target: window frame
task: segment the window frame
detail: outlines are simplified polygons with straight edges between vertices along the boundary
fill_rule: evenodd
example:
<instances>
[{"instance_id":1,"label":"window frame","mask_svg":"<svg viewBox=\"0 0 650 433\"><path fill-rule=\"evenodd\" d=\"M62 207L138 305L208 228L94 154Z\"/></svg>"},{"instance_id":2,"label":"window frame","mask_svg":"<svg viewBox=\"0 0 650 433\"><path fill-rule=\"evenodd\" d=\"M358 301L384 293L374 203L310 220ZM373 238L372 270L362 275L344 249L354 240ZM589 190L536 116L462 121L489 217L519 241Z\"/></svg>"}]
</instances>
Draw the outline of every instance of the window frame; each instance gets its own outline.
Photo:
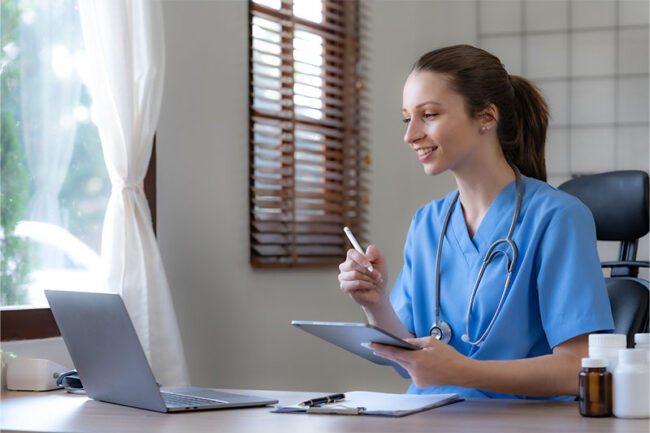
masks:
<instances>
[{"instance_id":1,"label":"window frame","mask_svg":"<svg viewBox=\"0 0 650 433\"><path fill-rule=\"evenodd\" d=\"M21 307L17 308L9 306L0 307L0 341L30 340L57 337L61 335L53 315L50 308L36 307ZM150 208L154 233L156 233L156 136L154 135L152 154L149 163L146 175L143 182L144 191Z\"/></svg>"},{"instance_id":2,"label":"window frame","mask_svg":"<svg viewBox=\"0 0 650 433\"><path fill-rule=\"evenodd\" d=\"M342 229L348 225L362 243L366 243L366 209L368 194L364 184L365 171L371 160L361 134L363 116L359 114L363 101L362 92L364 85L360 67L362 56L360 51L362 27L360 23L362 2L357 0L322 0L325 22L315 23L286 12L292 8L292 0L281 0L282 10L275 10L249 0L249 240L249 257L252 268L312 268L335 267L344 259L348 243ZM327 155L333 151L327 142L338 140L340 159L333 162L342 168L334 173L340 176L340 198L335 201L330 197L320 199L323 204L312 204L327 216L332 207L339 207L331 212L339 216L340 221L320 223L303 214L303 220L297 220L300 197L296 192L297 164L301 160L294 155L299 149L295 132L304 129L323 127L341 134L341 139L333 139L324 132L321 168L327 173L331 173L326 166L332 162ZM293 41L288 41L288 34L296 29L311 31L323 35L323 60L340 61L341 67L334 76L328 71L323 73L324 81L335 80L343 83L334 89L343 95L338 97L342 119L328 117L333 86L323 83L324 116L322 120L297 119L294 97ZM281 79L283 112L287 117L269 115L254 106L255 94L253 60L253 18L256 13L277 19L281 26ZM272 196L276 201L268 206L281 210L281 219L264 221L265 212L255 207L259 199L265 200L264 193L258 193L256 172L265 167L256 165L255 125L272 125L277 122L275 127L282 130L277 151L281 156L281 167L275 169L274 173L281 176L279 187ZM334 195L332 191L323 180L323 196ZM335 14L337 30L331 30L335 25L326 19ZM266 246L285 252L260 252ZM330 37L344 41L342 45L332 44ZM332 56L331 50L342 52L340 57ZM325 237L327 241L315 240L305 241L306 238L316 239ZM311 251L298 253L299 246ZM275 237L279 240L260 240L264 235L268 239ZM332 69L332 65L325 63L324 70ZM278 125L291 122L291 128ZM319 225L328 226L323 229L312 228ZM260 229L274 224L276 228ZM284 139L285 131L292 137ZM302 236L304 245L297 239ZM339 253L331 252L338 247ZM332 127L332 122L341 124ZM291 151L281 150L288 147Z\"/></svg>"}]
</instances>

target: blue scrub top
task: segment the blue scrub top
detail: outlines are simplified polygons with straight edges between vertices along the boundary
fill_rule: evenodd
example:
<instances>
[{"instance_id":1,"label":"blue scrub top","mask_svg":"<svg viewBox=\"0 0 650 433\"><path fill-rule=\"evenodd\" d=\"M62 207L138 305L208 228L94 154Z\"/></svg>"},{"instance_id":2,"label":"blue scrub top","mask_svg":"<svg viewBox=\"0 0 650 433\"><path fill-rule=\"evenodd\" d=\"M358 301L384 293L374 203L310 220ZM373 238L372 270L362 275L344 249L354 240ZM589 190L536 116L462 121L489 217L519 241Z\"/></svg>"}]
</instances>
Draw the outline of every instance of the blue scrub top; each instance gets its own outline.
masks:
<instances>
[{"instance_id":1,"label":"blue scrub top","mask_svg":"<svg viewBox=\"0 0 650 433\"><path fill-rule=\"evenodd\" d=\"M589 209L576 198L534 178L523 178L521 211L512 237L518 249L518 258L504 303L491 329L479 348L464 342L460 338L465 332L467 309L472 290L486 252L494 241L506 237L511 223L516 201L516 181L509 183L493 201L473 238L469 237L460 201L456 202L444 239L440 267L440 319L449 323L453 332L450 344L462 354L478 360L506 360L527 358L550 354L553 347L581 334L597 331L610 331L614 328L609 301L596 247L595 225ZM398 316L407 329L417 337L427 337L434 320L436 251L443 222L455 191L440 200L434 201L418 209L411 223L404 250L404 264L391 293L391 302ZM474 342L483 334L494 314L502 294L507 274L504 254L498 254L485 270L472 307L469 324L469 336ZM464 397L485 397L518 398L517 396L459 387L433 387L419 390L412 383L408 392L418 394L455 392Z\"/></svg>"}]
</instances>

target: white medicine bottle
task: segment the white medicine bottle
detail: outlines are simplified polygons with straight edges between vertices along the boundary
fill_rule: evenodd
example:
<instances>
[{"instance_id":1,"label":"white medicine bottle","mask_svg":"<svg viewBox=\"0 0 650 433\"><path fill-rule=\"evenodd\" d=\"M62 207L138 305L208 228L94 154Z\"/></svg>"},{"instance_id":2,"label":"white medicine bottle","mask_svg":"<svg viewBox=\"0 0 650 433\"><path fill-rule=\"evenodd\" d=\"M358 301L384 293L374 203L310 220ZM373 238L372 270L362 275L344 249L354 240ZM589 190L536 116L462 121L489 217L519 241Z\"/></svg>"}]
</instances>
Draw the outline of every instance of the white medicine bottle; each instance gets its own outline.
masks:
<instances>
[{"instance_id":1,"label":"white medicine bottle","mask_svg":"<svg viewBox=\"0 0 650 433\"><path fill-rule=\"evenodd\" d=\"M616 417L627 418L648 418L650 415L650 366L647 361L647 351L640 349L623 349L619 351L619 361L613 375L613 413Z\"/></svg>"},{"instance_id":2,"label":"white medicine bottle","mask_svg":"<svg viewBox=\"0 0 650 433\"><path fill-rule=\"evenodd\" d=\"M635 349L642 349L647 351L648 361L650 364L650 333L636 333L634 337L635 345Z\"/></svg>"},{"instance_id":3,"label":"white medicine bottle","mask_svg":"<svg viewBox=\"0 0 650 433\"><path fill-rule=\"evenodd\" d=\"M616 368L618 362L619 350L627 348L627 338L625 334L589 334L589 358L595 358L606 359L608 362L607 370L613 374Z\"/></svg>"}]
</instances>

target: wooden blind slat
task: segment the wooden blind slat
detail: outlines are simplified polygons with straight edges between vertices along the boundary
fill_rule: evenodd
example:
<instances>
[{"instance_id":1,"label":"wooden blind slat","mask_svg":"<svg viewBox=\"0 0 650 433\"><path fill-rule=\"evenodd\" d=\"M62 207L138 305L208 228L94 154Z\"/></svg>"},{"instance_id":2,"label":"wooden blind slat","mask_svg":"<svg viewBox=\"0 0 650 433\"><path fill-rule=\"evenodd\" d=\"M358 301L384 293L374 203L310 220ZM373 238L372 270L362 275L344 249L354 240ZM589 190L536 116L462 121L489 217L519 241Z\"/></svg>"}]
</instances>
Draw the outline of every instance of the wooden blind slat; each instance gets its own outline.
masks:
<instances>
[{"instance_id":1,"label":"wooden blind slat","mask_svg":"<svg viewBox=\"0 0 650 433\"><path fill-rule=\"evenodd\" d=\"M305 235L296 235L296 243L304 245L315 244L337 245L340 246L344 245L340 236L336 234L309 234ZM257 233L252 236L261 244L268 245L276 244L281 245L289 245L292 241L292 237L286 234L278 233Z\"/></svg>"},{"instance_id":2,"label":"wooden blind slat","mask_svg":"<svg viewBox=\"0 0 650 433\"><path fill-rule=\"evenodd\" d=\"M340 237L340 227L336 224L331 224L297 223L293 228L288 224L280 222L254 221L252 224L258 233L291 233L294 228L296 233L312 233L316 234L320 233L329 234L335 234Z\"/></svg>"},{"instance_id":3,"label":"wooden blind slat","mask_svg":"<svg viewBox=\"0 0 650 433\"><path fill-rule=\"evenodd\" d=\"M299 188L303 188L306 192L311 188L315 188L327 190L332 191L336 191L340 192L343 191L343 186L341 183L329 182L324 182L320 183L310 182L302 180L297 180L299 181L295 181L295 187L299 189Z\"/></svg>"},{"instance_id":4,"label":"wooden blind slat","mask_svg":"<svg viewBox=\"0 0 650 433\"><path fill-rule=\"evenodd\" d=\"M276 189L253 187L253 194L257 197L262 196L275 196L285 198L289 198L293 197L298 198L318 199L334 201L343 201L343 194L330 192L316 192L296 191L295 193L291 194L281 189Z\"/></svg>"},{"instance_id":5,"label":"wooden blind slat","mask_svg":"<svg viewBox=\"0 0 650 433\"><path fill-rule=\"evenodd\" d=\"M322 131L326 129L322 129L328 127L333 128L328 130L328 135L334 135L338 137L342 137L342 132L336 130L343 129L343 123L341 120L337 120L328 118L320 119L312 119L306 116L296 114L295 117L296 122L300 122L303 126L307 124L316 128L311 128L309 129L315 130L320 127ZM296 107L303 107L305 106L293 105ZM322 112L325 110L319 110Z\"/></svg>"}]
</instances>

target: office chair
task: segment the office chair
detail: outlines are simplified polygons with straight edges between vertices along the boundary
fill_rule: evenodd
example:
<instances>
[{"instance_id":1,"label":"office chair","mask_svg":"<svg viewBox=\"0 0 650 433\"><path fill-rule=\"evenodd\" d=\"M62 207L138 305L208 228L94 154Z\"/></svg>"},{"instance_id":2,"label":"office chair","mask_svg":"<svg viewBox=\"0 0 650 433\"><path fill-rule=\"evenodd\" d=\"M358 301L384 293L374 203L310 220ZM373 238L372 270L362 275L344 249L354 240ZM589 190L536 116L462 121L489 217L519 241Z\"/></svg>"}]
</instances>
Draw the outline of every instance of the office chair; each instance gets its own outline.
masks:
<instances>
[{"instance_id":1,"label":"office chair","mask_svg":"<svg viewBox=\"0 0 650 433\"><path fill-rule=\"evenodd\" d=\"M601 262L602 268L611 268L610 277L605 278L615 326L615 333L627 334L627 347L634 347L634 333L648 332L649 293L650 289L649 282L638 277L639 267L649 267L648 261L636 261L638 240L649 232L649 175L642 171L615 171L580 177L567 181L558 188L575 196L591 209L596 225L597 239L603 241L620 241L618 261Z\"/></svg>"}]
</instances>

